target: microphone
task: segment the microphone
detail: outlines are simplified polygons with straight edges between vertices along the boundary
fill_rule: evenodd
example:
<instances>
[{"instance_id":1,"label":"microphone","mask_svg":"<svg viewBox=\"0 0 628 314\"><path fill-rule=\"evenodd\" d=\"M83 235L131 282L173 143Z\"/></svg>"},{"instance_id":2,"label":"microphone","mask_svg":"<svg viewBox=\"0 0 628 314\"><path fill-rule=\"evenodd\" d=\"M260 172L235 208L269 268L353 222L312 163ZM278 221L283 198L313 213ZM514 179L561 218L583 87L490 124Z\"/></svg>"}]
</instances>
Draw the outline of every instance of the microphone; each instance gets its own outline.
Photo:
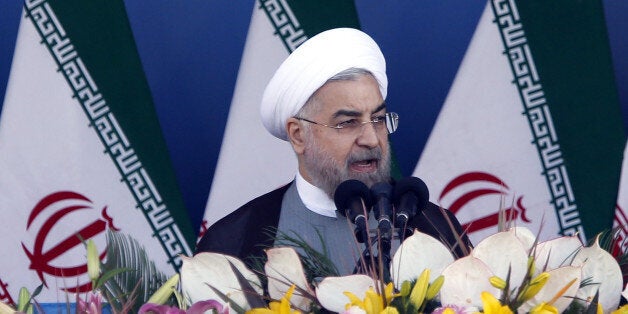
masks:
<instances>
[{"instance_id":1,"label":"microphone","mask_svg":"<svg viewBox=\"0 0 628 314\"><path fill-rule=\"evenodd\" d=\"M384 252L390 252L390 245L392 237L392 224L390 216L392 215L392 203L391 201L393 189L392 185L386 182L380 182L375 184L371 188L371 193L374 200L373 210L375 217L378 222L378 229L380 233L380 243Z\"/></svg>"},{"instance_id":2,"label":"microphone","mask_svg":"<svg viewBox=\"0 0 628 314\"><path fill-rule=\"evenodd\" d=\"M395 227L399 228L399 237L402 241L405 238L407 222L426 207L429 199L429 192L425 183L420 179L416 177L407 177L398 181L395 186L393 194L393 202L396 208Z\"/></svg>"},{"instance_id":3,"label":"microphone","mask_svg":"<svg viewBox=\"0 0 628 314\"><path fill-rule=\"evenodd\" d=\"M359 243L363 243L367 241L368 237L367 223L368 217L368 212L372 204L370 191L366 185L360 181L351 179L343 182L336 188L334 195L334 201L337 209L342 216L348 217L350 221L356 225L356 237Z\"/></svg>"},{"instance_id":4,"label":"microphone","mask_svg":"<svg viewBox=\"0 0 628 314\"><path fill-rule=\"evenodd\" d=\"M391 259L390 254L393 229L390 216L392 215L392 205L391 201L393 189L392 185L387 182L380 182L371 186L371 192L374 199L373 211L378 224L377 228L379 233L379 247L382 266L383 276L385 280L390 280L390 274L389 270Z\"/></svg>"}]
</instances>

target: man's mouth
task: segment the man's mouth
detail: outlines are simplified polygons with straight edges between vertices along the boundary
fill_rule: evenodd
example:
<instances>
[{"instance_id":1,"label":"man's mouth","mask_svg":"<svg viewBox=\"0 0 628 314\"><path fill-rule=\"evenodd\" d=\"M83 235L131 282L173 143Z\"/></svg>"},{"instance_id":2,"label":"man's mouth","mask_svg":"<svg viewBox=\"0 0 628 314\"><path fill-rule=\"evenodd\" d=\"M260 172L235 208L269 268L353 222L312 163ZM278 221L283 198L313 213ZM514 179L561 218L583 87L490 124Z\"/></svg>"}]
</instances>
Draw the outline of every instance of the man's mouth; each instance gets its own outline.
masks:
<instances>
[{"instance_id":1,"label":"man's mouth","mask_svg":"<svg viewBox=\"0 0 628 314\"><path fill-rule=\"evenodd\" d=\"M376 159L369 159L365 160L361 160L353 162L350 165L350 169L352 172L365 173L374 172L377 170L378 164L378 160Z\"/></svg>"}]
</instances>

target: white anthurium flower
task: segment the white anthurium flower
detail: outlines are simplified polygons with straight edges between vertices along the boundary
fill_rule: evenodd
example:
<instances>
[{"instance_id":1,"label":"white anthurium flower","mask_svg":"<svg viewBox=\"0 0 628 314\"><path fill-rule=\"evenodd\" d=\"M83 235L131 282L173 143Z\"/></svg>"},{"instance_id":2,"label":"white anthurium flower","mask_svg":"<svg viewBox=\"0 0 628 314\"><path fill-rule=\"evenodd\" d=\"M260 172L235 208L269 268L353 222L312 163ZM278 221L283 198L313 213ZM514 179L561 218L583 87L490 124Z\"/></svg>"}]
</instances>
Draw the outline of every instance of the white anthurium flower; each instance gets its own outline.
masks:
<instances>
[{"instance_id":1,"label":"white anthurium flower","mask_svg":"<svg viewBox=\"0 0 628 314\"><path fill-rule=\"evenodd\" d=\"M232 269L230 263L247 279L258 295L262 294L261 284L258 277L250 270L238 259L234 257L217 253L203 252L191 257L182 256L183 263L180 271L181 277L182 293L190 298L191 303L195 303L199 301L214 300L225 303L222 299L210 286L218 290L244 309L251 309L246 299L245 293L254 293L250 291L244 291L239 282L236 275Z\"/></svg>"},{"instance_id":2,"label":"white anthurium flower","mask_svg":"<svg viewBox=\"0 0 628 314\"><path fill-rule=\"evenodd\" d=\"M519 239L523 246L527 253L528 252L529 252L532 247L533 247L537 237L527 228L525 227L513 227L507 231L513 233L517 239Z\"/></svg>"},{"instance_id":3,"label":"white anthurium flower","mask_svg":"<svg viewBox=\"0 0 628 314\"><path fill-rule=\"evenodd\" d=\"M366 297L366 293L371 287L375 288L376 283L370 276L358 274L359 275L354 275L339 277L328 277L321 281L316 288L316 295L319 302L325 309L334 312L341 312L345 310L345 305L349 303L350 299L343 292L350 292L362 299Z\"/></svg>"},{"instance_id":4,"label":"white anthurium flower","mask_svg":"<svg viewBox=\"0 0 628 314\"><path fill-rule=\"evenodd\" d=\"M564 236L537 244L534 254L535 258L535 267L538 273L543 271L555 269L559 267L570 265L574 257L583 246L580 240L577 236Z\"/></svg>"},{"instance_id":5,"label":"white anthurium flower","mask_svg":"<svg viewBox=\"0 0 628 314\"><path fill-rule=\"evenodd\" d=\"M518 308L518 313L527 313L536 306L544 302L547 303L551 301L553 306L557 308L558 312L561 313L572 303L580 285L582 272L580 267L569 266L565 266L548 271L549 279L540 291L533 297ZM561 294L561 290L568 286L568 288Z\"/></svg>"},{"instance_id":6,"label":"white anthurium flower","mask_svg":"<svg viewBox=\"0 0 628 314\"><path fill-rule=\"evenodd\" d=\"M521 241L515 236L514 232L505 231L507 232L499 232L488 237L483 240L472 250L471 255L483 261L495 275L502 279L506 280L510 268L510 286L514 288L520 286L524 279L527 272L527 265L528 255Z\"/></svg>"},{"instance_id":7,"label":"white anthurium flower","mask_svg":"<svg viewBox=\"0 0 628 314\"><path fill-rule=\"evenodd\" d=\"M286 293L293 283L297 288L291 298L290 301L295 307L307 312L311 302L310 298L303 296L302 291L306 291L309 295L314 295L314 291L308 284L302 265L300 258L294 249L289 247L277 247L266 250L268 259L265 265L265 273L268 279L268 288L269 296L274 300L280 300Z\"/></svg>"},{"instance_id":8,"label":"white anthurium flower","mask_svg":"<svg viewBox=\"0 0 628 314\"><path fill-rule=\"evenodd\" d=\"M583 286L578 292L576 296L590 303L599 289L599 302L602 306L605 313L610 313L610 311L618 307L621 297L623 283L621 270L617 262L613 256L599 246L599 235L590 247L584 247L577 253L572 264L574 266L582 266L582 281L590 280L591 284Z\"/></svg>"},{"instance_id":9,"label":"white anthurium flower","mask_svg":"<svg viewBox=\"0 0 628 314\"><path fill-rule=\"evenodd\" d=\"M8 305L3 302L0 302L0 313L8 313L6 314L18 313L15 309Z\"/></svg>"},{"instance_id":10,"label":"white anthurium flower","mask_svg":"<svg viewBox=\"0 0 628 314\"><path fill-rule=\"evenodd\" d=\"M491 285L489 279L493 274L487 265L481 260L472 256L466 256L455 261L443 270L442 274L445 279L440 291L440 296L441 304L451 305L455 305L463 307L482 307L481 294L484 290L499 298L500 290Z\"/></svg>"},{"instance_id":11,"label":"white anthurium flower","mask_svg":"<svg viewBox=\"0 0 628 314\"><path fill-rule=\"evenodd\" d=\"M441 274L443 269L455 260L450 250L441 242L429 235L416 231L413 235L407 238L400 246L395 253L392 260L390 272L393 278L396 289L400 289L403 282L407 280L412 281L417 279L425 269L430 269L430 283Z\"/></svg>"}]
</instances>

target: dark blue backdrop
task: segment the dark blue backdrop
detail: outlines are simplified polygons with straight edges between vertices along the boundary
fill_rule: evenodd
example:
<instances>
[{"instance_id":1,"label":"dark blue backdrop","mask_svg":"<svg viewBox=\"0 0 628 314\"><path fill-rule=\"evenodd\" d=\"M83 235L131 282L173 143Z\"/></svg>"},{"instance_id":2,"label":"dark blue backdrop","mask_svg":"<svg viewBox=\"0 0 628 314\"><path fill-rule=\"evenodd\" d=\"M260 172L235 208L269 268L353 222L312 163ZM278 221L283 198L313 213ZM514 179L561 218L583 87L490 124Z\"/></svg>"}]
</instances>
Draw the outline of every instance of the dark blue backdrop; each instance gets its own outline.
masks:
<instances>
[{"instance_id":1,"label":"dark blue backdrop","mask_svg":"<svg viewBox=\"0 0 628 314\"><path fill-rule=\"evenodd\" d=\"M186 204L195 223L200 224L214 171L254 1L156 1L125 0L128 14L178 180ZM404 174L409 174L414 168L455 75L485 4L486 0L463 0L393 1L357 0L356 4L363 29L378 42L387 58L390 85L388 101L390 107L401 114L401 127L392 139L399 164ZM625 127L628 125L628 0L604 0L606 16L617 82L624 115ZM21 10L21 1L2 1L0 5L0 107L4 96Z\"/></svg>"}]
</instances>

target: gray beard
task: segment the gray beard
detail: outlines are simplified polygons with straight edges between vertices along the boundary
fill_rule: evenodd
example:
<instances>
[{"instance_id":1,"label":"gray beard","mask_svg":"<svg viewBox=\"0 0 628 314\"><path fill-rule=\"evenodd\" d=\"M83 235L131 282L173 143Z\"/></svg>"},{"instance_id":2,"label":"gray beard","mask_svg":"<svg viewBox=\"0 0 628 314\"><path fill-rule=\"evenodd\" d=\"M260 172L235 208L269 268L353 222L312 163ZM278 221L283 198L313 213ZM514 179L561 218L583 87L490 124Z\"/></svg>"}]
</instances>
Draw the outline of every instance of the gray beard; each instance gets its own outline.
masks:
<instances>
[{"instance_id":1,"label":"gray beard","mask_svg":"<svg viewBox=\"0 0 628 314\"><path fill-rule=\"evenodd\" d=\"M343 165L339 165L329 154L321 149L315 142L312 137L308 138L303 159L305 168L314 185L321 189L332 199L335 191L339 184L350 179L355 179L363 182L369 187L378 182L390 182L390 154L383 154L380 147L376 147L372 149L364 148L351 152ZM376 171L371 173L354 173L349 170L349 167L353 162L370 159L378 160Z\"/></svg>"}]
</instances>

